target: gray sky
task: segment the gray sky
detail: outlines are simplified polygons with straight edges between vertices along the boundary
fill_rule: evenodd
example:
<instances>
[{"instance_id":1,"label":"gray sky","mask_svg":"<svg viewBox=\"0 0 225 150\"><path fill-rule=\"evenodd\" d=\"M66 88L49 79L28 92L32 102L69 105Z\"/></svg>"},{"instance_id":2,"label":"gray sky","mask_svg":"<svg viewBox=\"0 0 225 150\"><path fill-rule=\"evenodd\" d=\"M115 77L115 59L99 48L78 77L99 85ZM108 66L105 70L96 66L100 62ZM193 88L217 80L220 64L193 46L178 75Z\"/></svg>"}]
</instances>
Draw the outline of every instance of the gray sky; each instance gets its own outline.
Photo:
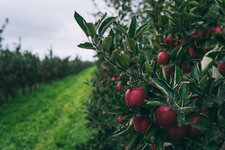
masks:
<instances>
[{"instance_id":1,"label":"gray sky","mask_svg":"<svg viewBox=\"0 0 225 150\"><path fill-rule=\"evenodd\" d=\"M13 48L13 43L18 43L18 37L22 37L22 49L27 49L43 58L45 54L47 54L52 44L53 50L53 54L57 56L63 57L70 56L74 57L78 54L84 60L94 60L93 55L95 54L94 51L82 49L78 48L77 45L82 42L85 42L87 39L82 31L75 21L73 16L75 11L82 15L87 21L95 21L95 18L90 14L96 12L99 8L103 12L107 12L108 10L103 0L96 0L98 5L98 9L94 7L92 0L0 0L0 26L4 23L5 18L9 18L9 23L6 28L3 34L4 39L3 43L4 45L9 44L9 48Z\"/></svg>"}]
</instances>

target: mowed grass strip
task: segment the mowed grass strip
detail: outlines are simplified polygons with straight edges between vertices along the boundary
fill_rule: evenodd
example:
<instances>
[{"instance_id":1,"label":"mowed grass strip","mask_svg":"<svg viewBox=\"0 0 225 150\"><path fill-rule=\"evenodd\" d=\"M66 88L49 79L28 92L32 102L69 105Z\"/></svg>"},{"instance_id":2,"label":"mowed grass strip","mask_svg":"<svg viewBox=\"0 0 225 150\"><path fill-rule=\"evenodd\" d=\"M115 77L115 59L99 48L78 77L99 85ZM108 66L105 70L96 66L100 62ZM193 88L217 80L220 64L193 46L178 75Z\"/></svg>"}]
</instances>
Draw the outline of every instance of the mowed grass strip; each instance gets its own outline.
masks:
<instances>
[{"instance_id":1,"label":"mowed grass strip","mask_svg":"<svg viewBox=\"0 0 225 150\"><path fill-rule=\"evenodd\" d=\"M40 85L37 90L24 96L20 96L13 100L8 104L3 105L0 109L0 150L50 150L61 149L66 150L75 149L76 145L86 142L94 133L94 131L85 127L87 120L85 120L84 108L83 104L87 99L90 93L90 88L84 83L86 79L90 79L95 67L91 67L77 74L65 78L48 85Z\"/></svg>"}]
</instances>

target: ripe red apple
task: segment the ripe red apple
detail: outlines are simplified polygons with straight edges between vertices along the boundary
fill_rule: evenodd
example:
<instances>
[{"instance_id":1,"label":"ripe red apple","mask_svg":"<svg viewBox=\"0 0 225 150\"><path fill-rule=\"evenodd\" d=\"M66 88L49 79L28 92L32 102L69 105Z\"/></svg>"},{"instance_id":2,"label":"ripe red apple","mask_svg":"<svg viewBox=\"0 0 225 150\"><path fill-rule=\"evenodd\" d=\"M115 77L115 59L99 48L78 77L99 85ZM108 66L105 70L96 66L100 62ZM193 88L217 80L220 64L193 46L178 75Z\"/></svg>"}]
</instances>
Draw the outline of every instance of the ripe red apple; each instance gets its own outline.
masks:
<instances>
[{"instance_id":1,"label":"ripe red apple","mask_svg":"<svg viewBox=\"0 0 225 150\"><path fill-rule=\"evenodd\" d=\"M117 80L120 80L120 77L118 75Z\"/></svg>"},{"instance_id":2,"label":"ripe red apple","mask_svg":"<svg viewBox=\"0 0 225 150\"><path fill-rule=\"evenodd\" d=\"M149 117L146 117L142 115L140 115L136 117L134 121L134 127L137 132L144 134L147 130L149 127L151 122Z\"/></svg>"},{"instance_id":3,"label":"ripe red apple","mask_svg":"<svg viewBox=\"0 0 225 150\"><path fill-rule=\"evenodd\" d=\"M198 32L197 36L195 38L196 41L201 41L203 38L203 32Z\"/></svg>"},{"instance_id":4,"label":"ripe red apple","mask_svg":"<svg viewBox=\"0 0 225 150\"><path fill-rule=\"evenodd\" d=\"M173 40L174 40L172 35L171 34L167 36L167 38L166 42L168 46L168 47L172 47L173 45Z\"/></svg>"},{"instance_id":5,"label":"ripe red apple","mask_svg":"<svg viewBox=\"0 0 225 150\"><path fill-rule=\"evenodd\" d=\"M208 116L208 108L205 108L201 110L200 113L204 114L204 115Z\"/></svg>"},{"instance_id":6,"label":"ripe red apple","mask_svg":"<svg viewBox=\"0 0 225 150\"><path fill-rule=\"evenodd\" d=\"M176 125L177 119L177 114L176 110L173 109L168 107L162 106L161 106L157 108L155 116L156 116L156 120L159 125L166 126L172 126Z\"/></svg>"},{"instance_id":7,"label":"ripe red apple","mask_svg":"<svg viewBox=\"0 0 225 150\"><path fill-rule=\"evenodd\" d=\"M123 87L121 83L118 83L116 88L119 92Z\"/></svg>"},{"instance_id":8,"label":"ripe red apple","mask_svg":"<svg viewBox=\"0 0 225 150\"><path fill-rule=\"evenodd\" d=\"M125 119L121 117L118 117L117 120L118 123L121 124L123 123Z\"/></svg>"},{"instance_id":9,"label":"ripe red apple","mask_svg":"<svg viewBox=\"0 0 225 150\"><path fill-rule=\"evenodd\" d=\"M192 58L196 58L197 56L197 54L194 48L190 47L189 49L188 47L188 50Z\"/></svg>"},{"instance_id":10,"label":"ripe red apple","mask_svg":"<svg viewBox=\"0 0 225 150\"><path fill-rule=\"evenodd\" d=\"M218 34L223 33L221 31L221 27L217 26L218 27L214 27L213 30L213 34Z\"/></svg>"},{"instance_id":11,"label":"ripe red apple","mask_svg":"<svg viewBox=\"0 0 225 150\"><path fill-rule=\"evenodd\" d=\"M172 139L181 139L185 136L186 132L186 127L183 123L180 127L167 127L166 130L167 135Z\"/></svg>"},{"instance_id":12,"label":"ripe red apple","mask_svg":"<svg viewBox=\"0 0 225 150\"><path fill-rule=\"evenodd\" d=\"M144 89L142 88L135 88L131 89L128 89L125 94L125 100L128 107L141 107L144 103L145 98L146 100L146 93Z\"/></svg>"},{"instance_id":13,"label":"ripe red apple","mask_svg":"<svg viewBox=\"0 0 225 150\"><path fill-rule=\"evenodd\" d=\"M163 70L166 77L169 77L171 73L172 69L173 68L169 65L165 67L164 66Z\"/></svg>"},{"instance_id":14,"label":"ripe red apple","mask_svg":"<svg viewBox=\"0 0 225 150\"><path fill-rule=\"evenodd\" d=\"M218 66L218 70L222 76L225 76L225 62L221 63L219 63Z\"/></svg>"},{"instance_id":15,"label":"ripe red apple","mask_svg":"<svg viewBox=\"0 0 225 150\"><path fill-rule=\"evenodd\" d=\"M151 144L151 149L153 150L157 150L157 146L155 144Z\"/></svg>"},{"instance_id":16,"label":"ripe red apple","mask_svg":"<svg viewBox=\"0 0 225 150\"><path fill-rule=\"evenodd\" d=\"M196 31L197 30L193 30L191 33L191 35L194 35Z\"/></svg>"},{"instance_id":17,"label":"ripe red apple","mask_svg":"<svg viewBox=\"0 0 225 150\"><path fill-rule=\"evenodd\" d=\"M190 128L190 133L189 131L190 137L195 138L197 138L200 134L201 136L201 131L199 129L192 127L192 125L198 123L196 122L200 121L200 116L196 116L196 117L190 119L191 123Z\"/></svg>"},{"instance_id":18,"label":"ripe red apple","mask_svg":"<svg viewBox=\"0 0 225 150\"><path fill-rule=\"evenodd\" d=\"M183 71L183 73L190 73L192 69L192 65L186 65L184 62L181 66L181 68Z\"/></svg>"},{"instance_id":19,"label":"ripe red apple","mask_svg":"<svg viewBox=\"0 0 225 150\"><path fill-rule=\"evenodd\" d=\"M112 76L111 81L115 81L116 79L117 78L113 77Z\"/></svg>"},{"instance_id":20,"label":"ripe red apple","mask_svg":"<svg viewBox=\"0 0 225 150\"><path fill-rule=\"evenodd\" d=\"M170 56L169 56L168 52L160 52L158 55L158 60L159 64L164 65L168 64L170 60Z\"/></svg>"},{"instance_id":21,"label":"ripe red apple","mask_svg":"<svg viewBox=\"0 0 225 150\"><path fill-rule=\"evenodd\" d=\"M107 112L103 110L102 113L102 115L105 115L106 113Z\"/></svg>"}]
</instances>

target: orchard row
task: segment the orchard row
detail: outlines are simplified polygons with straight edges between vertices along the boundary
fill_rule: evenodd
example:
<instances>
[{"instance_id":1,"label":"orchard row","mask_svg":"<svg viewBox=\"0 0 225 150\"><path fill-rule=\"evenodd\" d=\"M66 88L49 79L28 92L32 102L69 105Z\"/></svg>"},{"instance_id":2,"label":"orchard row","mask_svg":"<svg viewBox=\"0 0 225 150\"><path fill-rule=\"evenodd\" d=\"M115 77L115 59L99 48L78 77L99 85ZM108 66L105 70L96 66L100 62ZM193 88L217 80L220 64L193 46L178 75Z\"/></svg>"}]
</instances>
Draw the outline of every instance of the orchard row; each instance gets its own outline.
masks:
<instances>
[{"instance_id":1,"label":"orchard row","mask_svg":"<svg viewBox=\"0 0 225 150\"><path fill-rule=\"evenodd\" d=\"M15 97L19 92L25 93L26 89L30 91L34 88L41 83L48 83L54 80L59 79L68 75L76 73L92 65L92 63L88 62L82 62L77 56L74 60L70 61L69 57L62 59L58 57L54 57L51 50L50 52L51 53L42 60L37 56L28 51L21 52L19 46L15 51L11 51L7 49L1 49L0 52L0 99L8 99L9 96Z\"/></svg>"}]
</instances>

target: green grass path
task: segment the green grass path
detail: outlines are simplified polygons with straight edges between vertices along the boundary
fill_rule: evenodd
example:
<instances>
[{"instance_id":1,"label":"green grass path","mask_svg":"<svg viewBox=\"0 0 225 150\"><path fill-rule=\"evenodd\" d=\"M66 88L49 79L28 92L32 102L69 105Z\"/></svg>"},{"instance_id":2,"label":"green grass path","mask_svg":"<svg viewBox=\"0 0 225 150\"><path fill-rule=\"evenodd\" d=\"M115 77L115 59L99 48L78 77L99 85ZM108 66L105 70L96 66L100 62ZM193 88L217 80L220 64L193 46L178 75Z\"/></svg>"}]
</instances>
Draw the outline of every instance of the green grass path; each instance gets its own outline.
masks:
<instances>
[{"instance_id":1,"label":"green grass path","mask_svg":"<svg viewBox=\"0 0 225 150\"><path fill-rule=\"evenodd\" d=\"M57 150L59 149L66 150L74 149L76 145L85 142L93 135L93 131L85 127L87 120L83 119L85 118L83 104L87 99L90 92L89 86L83 83L87 80L85 79L90 79L95 67L91 67L75 75L64 78L63 80L57 81L49 85L42 85L35 91L24 96L20 96L13 100L10 104L6 104L2 107L0 107L0 150Z\"/></svg>"}]
</instances>

